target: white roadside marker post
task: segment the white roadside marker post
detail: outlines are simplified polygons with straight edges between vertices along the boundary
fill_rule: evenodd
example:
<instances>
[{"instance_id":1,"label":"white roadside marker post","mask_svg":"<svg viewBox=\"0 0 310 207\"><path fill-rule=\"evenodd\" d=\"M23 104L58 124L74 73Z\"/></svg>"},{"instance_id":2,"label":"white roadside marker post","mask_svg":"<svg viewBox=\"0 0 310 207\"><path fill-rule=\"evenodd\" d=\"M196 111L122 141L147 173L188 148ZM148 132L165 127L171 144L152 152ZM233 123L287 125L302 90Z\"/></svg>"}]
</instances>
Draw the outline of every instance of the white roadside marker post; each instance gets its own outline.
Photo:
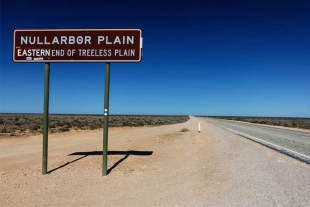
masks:
<instances>
[{"instance_id":1,"label":"white roadside marker post","mask_svg":"<svg viewBox=\"0 0 310 207\"><path fill-rule=\"evenodd\" d=\"M198 131L200 134L200 121L198 124Z\"/></svg>"}]
</instances>

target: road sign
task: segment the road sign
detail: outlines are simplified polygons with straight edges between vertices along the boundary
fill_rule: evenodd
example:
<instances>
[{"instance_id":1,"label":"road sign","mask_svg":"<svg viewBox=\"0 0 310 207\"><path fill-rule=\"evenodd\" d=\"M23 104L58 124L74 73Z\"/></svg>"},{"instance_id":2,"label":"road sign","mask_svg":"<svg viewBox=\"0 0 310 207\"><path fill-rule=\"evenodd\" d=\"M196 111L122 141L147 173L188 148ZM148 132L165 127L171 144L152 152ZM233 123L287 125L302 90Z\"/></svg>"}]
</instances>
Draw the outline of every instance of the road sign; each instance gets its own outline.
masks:
<instances>
[{"instance_id":1,"label":"road sign","mask_svg":"<svg viewBox=\"0 0 310 207\"><path fill-rule=\"evenodd\" d=\"M41 62L47 63L52 62L114 62L140 62L142 55L142 31L139 29L17 29L14 30L13 47L13 61L16 62L30 63Z\"/></svg>"},{"instance_id":2,"label":"road sign","mask_svg":"<svg viewBox=\"0 0 310 207\"><path fill-rule=\"evenodd\" d=\"M13 62L45 63L44 94L43 135L42 170L42 174L49 174L47 165L48 157L48 125L49 103L50 62L65 62L69 63L80 62L106 62L104 108L104 122L103 145L102 176L106 176L108 173L107 165L108 159L108 131L109 109L110 72L110 62L140 62L142 54L142 31L139 29L14 29L13 48Z\"/></svg>"}]
</instances>

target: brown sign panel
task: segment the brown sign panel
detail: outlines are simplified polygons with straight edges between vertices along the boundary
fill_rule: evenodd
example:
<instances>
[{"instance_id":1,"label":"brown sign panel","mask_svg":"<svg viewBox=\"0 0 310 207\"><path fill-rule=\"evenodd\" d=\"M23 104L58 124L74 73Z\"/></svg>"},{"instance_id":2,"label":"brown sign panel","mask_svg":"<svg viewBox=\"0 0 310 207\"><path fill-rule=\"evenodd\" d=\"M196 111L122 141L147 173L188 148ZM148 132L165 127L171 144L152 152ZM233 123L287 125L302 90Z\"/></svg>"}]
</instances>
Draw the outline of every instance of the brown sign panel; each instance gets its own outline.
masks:
<instances>
[{"instance_id":1,"label":"brown sign panel","mask_svg":"<svg viewBox=\"0 0 310 207\"><path fill-rule=\"evenodd\" d=\"M13 49L13 62L27 62L31 63L38 62L140 62L142 54L142 31L139 29L34 29L24 30L14 30Z\"/></svg>"}]
</instances>

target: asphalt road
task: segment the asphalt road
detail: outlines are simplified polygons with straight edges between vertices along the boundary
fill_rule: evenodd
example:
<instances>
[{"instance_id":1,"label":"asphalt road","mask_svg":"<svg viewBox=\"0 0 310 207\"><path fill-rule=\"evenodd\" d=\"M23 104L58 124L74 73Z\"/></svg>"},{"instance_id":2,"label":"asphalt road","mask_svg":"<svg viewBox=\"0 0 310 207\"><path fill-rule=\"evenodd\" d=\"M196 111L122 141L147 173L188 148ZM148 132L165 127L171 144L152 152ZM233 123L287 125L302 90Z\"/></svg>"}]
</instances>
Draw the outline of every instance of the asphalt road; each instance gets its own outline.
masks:
<instances>
[{"instance_id":1,"label":"asphalt road","mask_svg":"<svg viewBox=\"0 0 310 207\"><path fill-rule=\"evenodd\" d=\"M199 117L200 119L209 123L214 124L235 133L267 146L282 152L296 158L310 163L310 132L305 132L287 129L284 129L266 126L240 122L219 119L209 118L203 118Z\"/></svg>"}]
</instances>

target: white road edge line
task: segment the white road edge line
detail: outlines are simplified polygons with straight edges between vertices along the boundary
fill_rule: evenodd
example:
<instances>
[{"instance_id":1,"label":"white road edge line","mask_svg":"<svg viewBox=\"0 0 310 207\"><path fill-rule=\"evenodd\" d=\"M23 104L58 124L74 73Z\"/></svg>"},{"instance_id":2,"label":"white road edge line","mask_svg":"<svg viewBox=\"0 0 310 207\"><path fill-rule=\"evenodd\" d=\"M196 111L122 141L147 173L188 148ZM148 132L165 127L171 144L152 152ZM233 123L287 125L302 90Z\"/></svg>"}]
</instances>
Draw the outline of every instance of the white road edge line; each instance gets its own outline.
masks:
<instances>
[{"instance_id":1,"label":"white road edge line","mask_svg":"<svg viewBox=\"0 0 310 207\"><path fill-rule=\"evenodd\" d=\"M306 138L310 138L310 137L305 136L301 136L301 137Z\"/></svg>"},{"instance_id":2,"label":"white road edge line","mask_svg":"<svg viewBox=\"0 0 310 207\"><path fill-rule=\"evenodd\" d=\"M266 141L260 139L247 134L245 134L241 132L228 128L225 128L228 130L236 133L243 136L248 137L251 139L258 140L261 142L266 143L269 145L279 148L283 150L289 151L290 152L304 157L308 159L310 159L310 157L300 153L294 151L280 146Z\"/></svg>"}]
</instances>

